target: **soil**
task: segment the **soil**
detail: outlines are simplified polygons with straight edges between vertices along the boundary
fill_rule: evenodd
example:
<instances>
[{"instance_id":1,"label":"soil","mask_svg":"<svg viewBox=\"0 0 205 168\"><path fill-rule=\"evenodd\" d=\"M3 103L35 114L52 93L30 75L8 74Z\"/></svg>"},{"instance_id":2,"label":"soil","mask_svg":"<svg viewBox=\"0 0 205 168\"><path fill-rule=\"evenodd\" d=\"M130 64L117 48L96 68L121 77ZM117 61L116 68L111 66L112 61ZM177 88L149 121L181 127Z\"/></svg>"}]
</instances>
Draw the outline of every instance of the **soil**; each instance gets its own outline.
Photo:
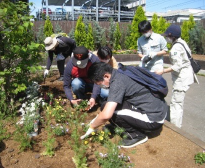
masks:
<instances>
[{"instance_id":1,"label":"soil","mask_svg":"<svg viewBox=\"0 0 205 168\"><path fill-rule=\"evenodd\" d=\"M135 166L133 167L146 168L151 168L149 167L158 168L188 168L205 167L205 165L201 165L195 164L194 157L198 152L202 152L203 149L181 135L166 126L163 126L162 129L148 134L149 140L145 143L129 149L120 149L120 153L122 153L125 155L130 156L131 161ZM56 167L65 168L76 168L72 160L74 153L68 143L70 136L69 131L65 136L56 137L56 141L55 156L51 157L41 155L45 148L42 143L47 137L45 129L41 123L40 127L40 131L38 136L34 137L35 143L32 149L22 152L19 151L19 143L15 141L12 137L8 139L3 141L0 146L0 168L58 168ZM46 79L45 84L42 82L41 84L45 91L54 93L56 97L60 96L65 99L65 95L63 89L63 83L56 80L59 76L58 71L54 70L53 71L52 77ZM102 150L101 145L97 144L93 145L89 144L88 143L89 147L87 151L88 167L91 168L99 168L94 152ZM98 108L97 104L95 110L88 112L87 122L94 118L100 111L99 106ZM15 129L13 125L8 125L9 130L7 131L11 132ZM69 107L69 103L67 100L68 105ZM43 111L41 113L43 116Z\"/></svg>"}]
</instances>

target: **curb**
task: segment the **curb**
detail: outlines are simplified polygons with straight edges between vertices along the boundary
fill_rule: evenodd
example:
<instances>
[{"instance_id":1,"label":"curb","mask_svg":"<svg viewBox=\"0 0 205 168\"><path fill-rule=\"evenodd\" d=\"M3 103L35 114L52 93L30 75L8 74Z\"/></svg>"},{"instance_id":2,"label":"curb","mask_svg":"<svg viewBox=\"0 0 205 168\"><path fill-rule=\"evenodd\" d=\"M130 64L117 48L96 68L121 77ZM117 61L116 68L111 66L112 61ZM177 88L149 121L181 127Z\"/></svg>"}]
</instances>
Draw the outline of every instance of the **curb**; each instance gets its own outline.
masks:
<instances>
[{"instance_id":1,"label":"curb","mask_svg":"<svg viewBox=\"0 0 205 168\"><path fill-rule=\"evenodd\" d=\"M164 125L172 130L177 133L181 135L194 143L200 147L204 149L205 149L205 142L204 142L201 140L188 133L177 127L173 124L169 122L166 120L165 119Z\"/></svg>"}]
</instances>

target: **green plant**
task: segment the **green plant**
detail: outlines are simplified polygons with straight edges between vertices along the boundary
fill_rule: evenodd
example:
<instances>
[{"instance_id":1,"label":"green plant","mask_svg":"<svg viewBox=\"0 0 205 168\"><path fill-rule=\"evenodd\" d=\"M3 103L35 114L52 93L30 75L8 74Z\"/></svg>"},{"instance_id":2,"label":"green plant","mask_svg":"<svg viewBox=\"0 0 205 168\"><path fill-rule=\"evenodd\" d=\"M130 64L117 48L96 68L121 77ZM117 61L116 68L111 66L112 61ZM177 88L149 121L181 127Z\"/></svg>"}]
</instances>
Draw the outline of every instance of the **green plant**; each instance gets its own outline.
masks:
<instances>
[{"instance_id":1,"label":"green plant","mask_svg":"<svg viewBox=\"0 0 205 168\"><path fill-rule=\"evenodd\" d=\"M151 23L152 29L152 31L156 33L158 32L158 16L155 12L154 15L153 14ZM160 26L161 26L161 25L160 24Z\"/></svg>"},{"instance_id":2,"label":"green plant","mask_svg":"<svg viewBox=\"0 0 205 168\"><path fill-rule=\"evenodd\" d=\"M65 135L66 131L66 128L63 126L59 126L59 125L53 128L53 130L54 134L58 136L62 136Z\"/></svg>"},{"instance_id":3,"label":"green plant","mask_svg":"<svg viewBox=\"0 0 205 168\"><path fill-rule=\"evenodd\" d=\"M84 111L88 110L89 107L88 100L82 100L79 104L74 106L76 110L77 111Z\"/></svg>"},{"instance_id":4,"label":"green plant","mask_svg":"<svg viewBox=\"0 0 205 168\"><path fill-rule=\"evenodd\" d=\"M20 125L16 125L16 130L14 134L14 139L18 142L20 143L19 149L21 150L19 151L24 151L28 149L31 149L34 142L30 136L26 133L25 127L24 127Z\"/></svg>"},{"instance_id":5,"label":"green plant","mask_svg":"<svg viewBox=\"0 0 205 168\"><path fill-rule=\"evenodd\" d=\"M47 140L43 142L43 146L44 145L46 149L45 150L42 154L43 155L44 155L52 157L55 153L55 147L54 147L56 139L54 138L54 134L50 125L51 125L51 118L49 114L49 111L46 110L46 118L47 120L45 122L47 134Z\"/></svg>"},{"instance_id":6,"label":"green plant","mask_svg":"<svg viewBox=\"0 0 205 168\"><path fill-rule=\"evenodd\" d=\"M201 54L205 54L205 31L202 25L203 24L198 23L197 25L196 23L196 26L190 30L189 35L190 38L189 45L193 53Z\"/></svg>"},{"instance_id":7,"label":"green plant","mask_svg":"<svg viewBox=\"0 0 205 168\"><path fill-rule=\"evenodd\" d=\"M108 31L109 40L109 44L112 48L113 47L114 41L114 34L116 26L114 21L113 18L111 18L109 19L110 25Z\"/></svg>"},{"instance_id":8,"label":"green plant","mask_svg":"<svg viewBox=\"0 0 205 168\"><path fill-rule=\"evenodd\" d=\"M181 27L181 38L187 42L188 44L189 42L189 25L188 21L184 21Z\"/></svg>"},{"instance_id":9,"label":"green plant","mask_svg":"<svg viewBox=\"0 0 205 168\"><path fill-rule=\"evenodd\" d=\"M5 0L0 3L0 18L1 22L0 31L0 56L1 54L0 61L0 86L3 97L0 97L0 102L5 102L5 106L0 105L2 110L7 110L5 111L0 111L4 113L11 113L15 111L15 106L18 102L16 99L18 94L22 92L26 89L29 80L30 70L38 67L38 64L41 60L41 55L38 53L43 49L43 45L34 42L33 36L34 37L32 29L33 24L30 20L32 17L29 12L28 4L21 1L15 3L11 3L9 0Z\"/></svg>"},{"instance_id":10,"label":"green plant","mask_svg":"<svg viewBox=\"0 0 205 168\"><path fill-rule=\"evenodd\" d=\"M94 44L93 31L91 23L89 24L88 25L87 31L86 35L87 33L86 38L86 42L85 47L90 50L94 50Z\"/></svg>"},{"instance_id":11,"label":"green plant","mask_svg":"<svg viewBox=\"0 0 205 168\"><path fill-rule=\"evenodd\" d=\"M121 36L120 27L119 26L119 22L118 24L117 22L116 27L114 34L114 49L116 50L120 50L121 48L120 42Z\"/></svg>"},{"instance_id":12,"label":"green plant","mask_svg":"<svg viewBox=\"0 0 205 168\"><path fill-rule=\"evenodd\" d=\"M45 37L49 37L50 36L54 33L53 28L53 26L50 20L49 16L47 16L44 26L44 30L43 30Z\"/></svg>"},{"instance_id":13,"label":"green plant","mask_svg":"<svg viewBox=\"0 0 205 168\"><path fill-rule=\"evenodd\" d=\"M2 140L7 139L11 136L11 135L7 133L6 125L5 120L2 119L4 118L0 118L0 142L2 142Z\"/></svg>"},{"instance_id":14,"label":"green plant","mask_svg":"<svg viewBox=\"0 0 205 168\"><path fill-rule=\"evenodd\" d=\"M85 24L83 22L83 16L79 16L76 24L75 31L75 37L76 45L78 46L82 46L86 45L86 37Z\"/></svg>"},{"instance_id":15,"label":"green plant","mask_svg":"<svg viewBox=\"0 0 205 168\"><path fill-rule=\"evenodd\" d=\"M84 121L87 114L85 113L82 114L79 108L74 111L76 112L70 112L69 114L68 121L70 128L71 136L71 140L69 141L68 142L72 148L74 152L74 156L72 159L77 168L85 168L87 167L87 163L86 152L87 147L84 143L84 141L80 140L80 137L82 133L82 127L80 126Z\"/></svg>"},{"instance_id":16,"label":"green plant","mask_svg":"<svg viewBox=\"0 0 205 168\"><path fill-rule=\"evenodd\" d=\"M93 21L93 25L94 25L93 29L93 33L95 48L99 48L100 46L104 46L104 45L106 42L105 29L103 28L99 25L99 22L95 21Z\"/></svg>"},{"instance_id":17,"label":"green plant","mask_svg":"<svg viewBox=\"0 0 205 168\"><path fill-rule=\"evenodd\" d=\"M146 20L147 20L146 16L145 15L145 11L144 11L142 6L139 6L136 11L135 14L135 15L132 22L131 28L130 39L129 48L132 49L137 49L137 40L140 36L140 33L138 31L138 25L141 21Z\"/></svg>"},{"instance_id":18,"label":"green plant","mask_svg":"<svg viewBox=\"0 0 205 168\"><path fill-rule=\"evenodd\" d=\"M134 166L134 165L130 163L130 159L129 156L123 155L125 154L120 154L120 147L121 141L118 140L116 136L114 138L114 144L111 140L107 139L104 143L104 147L107 149L107 153L104 154L100 152L96 152L95 154L98 160L99 165L103 168L107 168L110 167L110 168L114 167L118 167L129 168ZM121 133L122 135L123 129L117 127L115 130L115 134L119 135L120 137ZM107 130L105 130L105 132L110 132ZM107 135L109 135L108 133Z\"/></svg>"},{"instance_id":19,"label":"green plant","mask_svg":"<svg viewBox=\"0 0 205 168\"><path fill-rule=\"evenodd\" d=\"M196 164L201 164L205 163L205 151L202 152L198 153L197 153L194 158Z\"/></svg>"}]
</instances>

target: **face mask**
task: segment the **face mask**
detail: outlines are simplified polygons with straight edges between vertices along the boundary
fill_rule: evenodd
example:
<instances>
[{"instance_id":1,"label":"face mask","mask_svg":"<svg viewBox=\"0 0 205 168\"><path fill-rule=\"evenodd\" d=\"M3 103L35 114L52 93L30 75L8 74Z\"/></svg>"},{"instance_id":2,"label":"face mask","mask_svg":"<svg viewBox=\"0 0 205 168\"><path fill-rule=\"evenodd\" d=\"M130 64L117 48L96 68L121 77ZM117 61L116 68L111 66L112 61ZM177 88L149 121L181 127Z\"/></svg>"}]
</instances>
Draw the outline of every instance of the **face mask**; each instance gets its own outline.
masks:
<instances>
[{"instance_id":1,"label":"face mask","mask_svg":"<svg viewBox=\"0 0 205 168\"><path fill-rule=\"evenodd\" d=\"M109 89L109 86L108 86L101 84L100 87L104 89Z\"/></svg>"},{"instance_id":2,"label":"face mask","mask_svg":"<svg viewBox=\"0 0 205 168\"><path fill-rule=\"evenodd\" d=\"M109 86L107 86L103 84L101 84L100 87L104 89L109 89Z\"/></svg>"},{"instance_id":3,"label":"face mask","mask_svg":"<svg viewBox=\"0 0 205 168\"><path fill-rule=\"evenodd\" d=\"M148 31L148 32L144 34L145 38L149 38L151 36L152 32L150 31Z\"/></svg>"},{"instance_id":4,"label":"face mask","mask_svg":"<svg viewBox=\"0 0 205 168\"><path fill-rule=\"evenodd\" d=\"M167 37L166 38L167 43L172 43L173 41L171 38Z\"/></svg>"},{"instance_id":5,"label":"face mask","mask_svg":"<svg viewBox=\"0 0 205 168\"><path fill-rule=\"evenodd\" d=\"M87 63L83 65L77 65L78 68L82 69L86 67L87 65Z\"/></svg>"},{"instance_id":6,"label":"face mask","mask_svg":"<svg viewBox=\"0 0 205 168\"><path fill-rule=\"evenodd\" d=\"M109 59L107 60L101 60L101 62L107 63L111 60Z\"/></svg>"}]
</instances>

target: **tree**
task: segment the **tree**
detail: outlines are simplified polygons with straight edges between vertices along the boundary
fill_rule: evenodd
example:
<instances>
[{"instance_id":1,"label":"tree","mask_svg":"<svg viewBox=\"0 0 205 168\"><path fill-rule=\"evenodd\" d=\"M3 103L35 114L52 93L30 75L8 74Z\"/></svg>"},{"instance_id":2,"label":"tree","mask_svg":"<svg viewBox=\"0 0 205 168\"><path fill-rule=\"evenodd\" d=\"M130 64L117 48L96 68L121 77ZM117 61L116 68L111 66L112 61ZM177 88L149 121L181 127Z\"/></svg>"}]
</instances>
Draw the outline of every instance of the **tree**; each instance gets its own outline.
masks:
<instances>
[{"instance_id":1,"label":"tree","mask_svg":"<svg viewBox=\"0 0 205 168\"><path fill-rule=\"evenodd\" d=\"M112 47L114 43L114 34L116 27L115 23L112 17L111 19L110 17L109 21L110 23L108 35L109 39L109 45Z\"/></svg>"},{"instance_id":2,"label":"tree","mask_svg":"<svg viewBox=\"0 0 205 168\"><path fill-rule=\"evenodd\" d=\"M193 53L201 54L205 54L205 31L202 25L203 24L197 23L199 24L196 24L194 28L191 29L189 33L190 38L189 41L190 39L189 43L190 41L189 45Z\"/></svg>"},{"instance_id":3,"label":"tree","mask_svg":"<svg viewBox=\"0 0 205 168\"><path fill-rule=\"evenodd\" d=\"M99 48L100 46L104 46L106 43L105 29L100 26L99 23L100 22L94 21L93 24L94 24L93 33L95 48Z\"/></svg>"},{"instance_id":4,"label":"tree","mask_svg":"<svg viewBox=\"0 0 205 168\"><path fill-rule=\"evenodd\" d=\"M162 17L160 17L158 23L158 29L156 33L157 33L161 34L165 32L166 30L170 25L171 24L167 22L166 19L165 19Z\"/></svg>"},{"instance_id":5,"label":"tree","mask_svg":"<svg viewBox=\"0 0 205 168\"><path fill-rule=\"evenodd\" d=\"M124 41L125 45L125 49L129 49L130 48L131 38L131 26L132 25L128 24L126 33L124 34L126 34L125 37L125 43Z\"/></svg>"},{"instance_id":6,"label":"tree","mask_svg":"<svg viewBox=\"0 0 205 168\"><path fill-rule=\"evenodd\" d=\"M45 37L49 37L54 33L52 24L50 20L49 16L47 16L44 26L44 33Z\"/></svg>"},{"instance_id":7,"label":"tree","mask_svg":"<svg viewBox=\"0 0 205 168\"><path fill-rule=\"evenodd\" d=\"M159 26L158 21L158 17L156 13L154 13L154 16L153 14L151 23L152 27L152 32L153 30L156 34L158 31Z\"/></svg>"},{"instance_id":8,"label":"tree","mask_svg":"<svg viewBox=\"0 0 205 168\"><path fill-rule=\"evenodd\" d=\"M94 50L94 44L93 31L91 23L89 23L87 32L86 41L85 47L90 50Z\"/></svg>"},{"instance_id":9,"label":"tree","mask_svg":"<svg viewBox=\"0 0 205 168\"><path fill-rule=\"evenodd\" d=\"M130 41L129 48L132 49L137 49L137 41L140 36L141 36L139 32L138 31L138 24L142 21L147 19L145 15L145 13L142 6L139 6L136 11L135 15L132 22L131 28Z\"/></svg>"},{"instance_id":10,"label":"tree","mask_svg":"<svg viewBox=\"0 0 205 168\"><path fill-rule=\"evenodd\" d=\"M190 30L195 27L196 23L195 23L193 15L190 15L188 23L189 30Z\"/></svg>"},{"instance_id":11,"label":"tree","mask_svg":"<svg viewBox=\"0 0 205 168\"><path fill-rule=\"evenodd\" d=\"M181 35L182 39L184 39L188 44L189 42L189 26L188 21L184 21L181 28Z\"/></svg>"},{"instance_id":12,"label":"tree","mask_svg":"<svg viewBox=\"0 0 205 168\"><path fill-rule=\"evenodd\" d=\"M86 37L85 24L83 22L83 18L84 17L80 16L79 17L76 24L75 33L75 39L77 46L85 46L86 42Z\"/></svg>"},{"instance_id":13,"label":"tree","mask_svg":"<svg viewBox=\"0 0 205 168\"><path fill-rule=\"evenodd\" d=\"M39 68L38 64L42 59L40 55L40 50L44 49L43 45L34 42L34 36L32 32L33 23L30 20L32 17L29 12L27 3L20 1L12 4L9 0L5 0L0 3L0 18L1 22L0 31L0 83L1 90L0 97L0 109L1 113L7 113L11 112L15 110L15 105L16 101L14 101L19 93L23 91L27 88L29 80L29 76L31 72Z\"/></svg>"},{"instance_id":14,"label":"tree","mask_svg":"<svg viewBox=\"0 0 205 168\"><path fill-rule=\"evenodd\" d=\"M120 27L119 26L119 22L118 24L117 22L116 27L114 34L114 49L116 50L120 50L121 48L120 42L121 36Z\"/></svg>"}]
</instances>

